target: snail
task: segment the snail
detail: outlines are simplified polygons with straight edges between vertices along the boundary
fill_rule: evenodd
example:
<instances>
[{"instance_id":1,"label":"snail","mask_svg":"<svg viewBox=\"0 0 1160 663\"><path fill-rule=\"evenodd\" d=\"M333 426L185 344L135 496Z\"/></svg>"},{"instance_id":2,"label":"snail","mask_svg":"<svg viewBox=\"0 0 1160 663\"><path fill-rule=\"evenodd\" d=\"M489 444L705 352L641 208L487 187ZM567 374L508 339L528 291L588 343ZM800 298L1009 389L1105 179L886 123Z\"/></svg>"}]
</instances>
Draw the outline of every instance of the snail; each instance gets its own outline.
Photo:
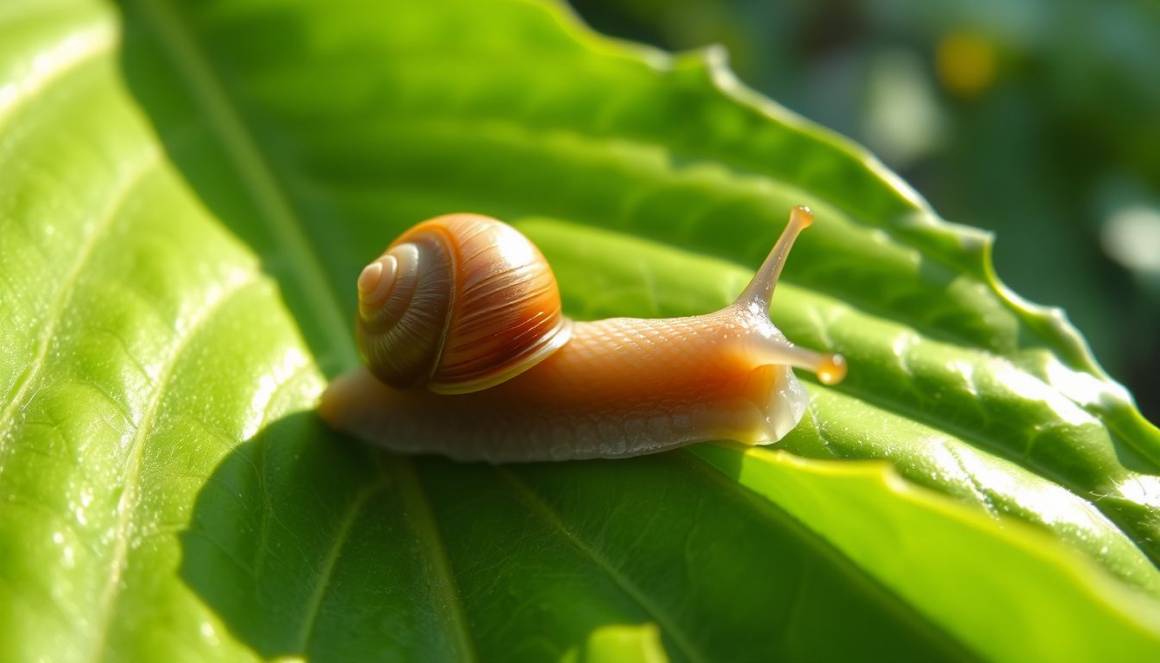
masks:
<instances>
[{"instance_id":1,"label":"snail","mask_svg":"<svg viewBox=\"0 0 1160 663\"><path fill-rule=\"evenodd\" d=\"M357 342L366 365L339 377L322 393L318 413L335 429L397 452L439 454L464 461L513 462L639 456L701 441L729 439L748 444L773 444L797 425L807 405L807 394L790 367L814 371L822 383L835 384L846 375L842 355L817 353L794 345L770 322L768 310L776 283L796 236L813 221L811 212L801 205L791 211L789 223L751 282L733 304L707 315L661 319L614 318L589 322L571 321L563 315L556 279L540 251L517 230L495 219L472 214L453 214L424 221L406 231L358 275Z\"/></svg>"}]
</instances>

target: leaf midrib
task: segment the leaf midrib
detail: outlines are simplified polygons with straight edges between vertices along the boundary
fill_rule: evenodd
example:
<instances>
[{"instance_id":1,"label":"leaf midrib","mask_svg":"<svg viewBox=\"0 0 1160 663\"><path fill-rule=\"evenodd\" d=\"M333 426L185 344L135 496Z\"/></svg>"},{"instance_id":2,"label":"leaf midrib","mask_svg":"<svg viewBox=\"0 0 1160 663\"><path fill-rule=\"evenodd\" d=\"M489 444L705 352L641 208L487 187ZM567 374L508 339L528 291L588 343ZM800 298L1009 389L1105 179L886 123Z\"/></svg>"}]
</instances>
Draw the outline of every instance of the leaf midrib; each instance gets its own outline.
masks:
<instances>
[{"instance_id":1,"label":"leaf midrib","mask_svg":"<svg viewBox=\"0 0 1160 663\"><path fill-rule=\"evenodd\" d=\"M290 273L304 277L295 279L297 287L306 295L335 351L340 353L339 364L345 367L354 366L358 360L357 352L348 336L346 318L316 252L312 250L303 226L258 150L250 132L232 105L190 32L185 30L169 2L138 2L142 14L150 18L160 38L158 42L168 49L178 71L184 78L190 90L206 112L205 116L221 142L272 234L279 239L294 260L295 268Z\"/></svg>"},{"instance_id":2,"label":"leaf midrib","mask_svg":"<svg viewBox=\"0 0 1160 663\"><path fill-rule=\"evenodd\" d=\"M167 46L194 97L206 107L211 121L241 177L248 185L245 189L254 196L273 236L281 240L308 273L308 278L297 279L298 284L321 310L324 317L323 328L332 347L341 353L341 363L348 367L357 363L357 352L345 326L337 294L329 287L318 256L311 248L303 229L303 224L285 198L270 169L266 166L240 117L232 107L190 34L185 31L168 3L160 2L154 4L146 2L143 11L161 35L160 43ZM306 644L312 634L317 611L342 546L340 540L332 547L318 585L312 593L312 605L307 607L299 640ZM452 593L449 620L457 632L461 651L466 654L471 652L464 620L459 610L453 574L448 562L435 565L443 580L440 584ZM421 490L411 491L414 500L427 514L431 514L428 498ZM433 527L428 531L417 531L417 535L434 546L442 546ZM411 459L400 458L401 471L414 472ZM368 491L362 496L368 500L374 491Z\"/></svg>"}]
</instances>

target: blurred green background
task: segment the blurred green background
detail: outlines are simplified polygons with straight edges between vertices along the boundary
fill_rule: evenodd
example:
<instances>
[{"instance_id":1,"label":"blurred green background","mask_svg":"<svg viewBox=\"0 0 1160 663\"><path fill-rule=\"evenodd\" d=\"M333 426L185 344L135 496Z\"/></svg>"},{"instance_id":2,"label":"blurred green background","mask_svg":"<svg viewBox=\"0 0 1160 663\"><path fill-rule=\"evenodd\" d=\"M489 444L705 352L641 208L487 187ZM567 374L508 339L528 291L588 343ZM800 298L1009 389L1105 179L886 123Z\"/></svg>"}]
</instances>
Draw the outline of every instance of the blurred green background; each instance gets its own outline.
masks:
<instances>
[{"instance_id":1,"label":"blurred green background","mask_svg":"<svg viewBox=\"0 0 1160 663\"><path fill-rule=\"evenodd\" d=\"M996 232L995 269L1008 286L1030 301L1062 307L1085 335L1104 368L1133 392L1145 416L1160 422L1160 3L1150 0L1120 2L1021 0L842 1L690 0L571 0L578 13L600 32L678 51L719 43L728 49L732 68L742 80L793 110L867 146L930 201L943 218Z\"/></svg>"}]
</instances>

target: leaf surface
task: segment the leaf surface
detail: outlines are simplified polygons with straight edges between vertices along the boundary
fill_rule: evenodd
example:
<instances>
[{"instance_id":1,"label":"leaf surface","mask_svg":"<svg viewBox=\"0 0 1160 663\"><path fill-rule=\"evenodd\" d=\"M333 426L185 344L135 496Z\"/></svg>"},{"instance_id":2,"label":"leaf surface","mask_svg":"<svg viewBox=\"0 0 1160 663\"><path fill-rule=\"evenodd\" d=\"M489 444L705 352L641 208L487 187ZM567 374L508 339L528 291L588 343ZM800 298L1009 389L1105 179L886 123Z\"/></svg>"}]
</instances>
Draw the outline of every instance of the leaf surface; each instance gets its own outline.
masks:
<instances>
[{"instance_id":1,"label":"leaf surface","mask_svg":"<svg viewBox=\"0 0 1160 663\"><path fill-rule=\"evenodd\" d=\"M741 88L712 51L675 57L594 36L558 6L518 1L423 3L129 2L115 8L86 0L10 1L0 8L0 332L0 660L229 658L591 660L759 660L791 658L1088 658L1091 645L1122 658L1154 656L1159 644L1160 436L1095 364L1061 314L1019 302L990 273L988 237L943 222L907 187L859 149ZM811 384L811 414L776 450L709 445L631 461L492 467L384 455L326 431L310 410L326 379L357 363L350 330L357 270L405 226L438 213L467 209L514 221L538 243L555 265L571 316L700 314L735 297L797 203L811 204L819 220L796 248L774 302L773 319L796 343L847 354L851 377L836 389Z\"/></svg>"}]
</instances>

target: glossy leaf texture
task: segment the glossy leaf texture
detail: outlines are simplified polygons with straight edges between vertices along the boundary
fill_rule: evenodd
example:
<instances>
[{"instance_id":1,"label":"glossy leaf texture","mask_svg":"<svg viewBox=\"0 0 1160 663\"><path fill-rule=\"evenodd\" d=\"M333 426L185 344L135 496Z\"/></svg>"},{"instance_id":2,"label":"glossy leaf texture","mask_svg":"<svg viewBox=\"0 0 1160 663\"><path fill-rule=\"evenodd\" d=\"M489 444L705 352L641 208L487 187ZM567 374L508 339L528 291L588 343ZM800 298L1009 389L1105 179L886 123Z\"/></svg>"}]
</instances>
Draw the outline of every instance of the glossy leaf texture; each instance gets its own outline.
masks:
<instances>
[{"instance_id":1,"label":"glossy leaf texture","mask_svg":"<svg viewBox=\"0 0 1160 663\"><path fill-rule=\"evenodd\" d=\"M1154 658L1160 650L1160 434L1095 364L1061 313L1029 306L1004 289L989 269L989 237L941 221L913 191L860 149L740 87L715 51L673 56L595 36L560 6L531 2L361 2L8 0L0 6L0 469L0 660L205 660L305 656L321 660L510 660L1029 659ZM355 275L398 231L423 218L460 209L511 219L539 244L556 268L570 316L696 314L734 298L798 202L814 207L818 223L799 241L774 300L773 319L796 343L846 354L851 375L836 388L809 383L812 405L804 422L778 447L744 450L723 442L635 460L495 467L385 455L325 430L310 409L328 378L356 364L351 331Z\"/></svg>"}]
</instances>

